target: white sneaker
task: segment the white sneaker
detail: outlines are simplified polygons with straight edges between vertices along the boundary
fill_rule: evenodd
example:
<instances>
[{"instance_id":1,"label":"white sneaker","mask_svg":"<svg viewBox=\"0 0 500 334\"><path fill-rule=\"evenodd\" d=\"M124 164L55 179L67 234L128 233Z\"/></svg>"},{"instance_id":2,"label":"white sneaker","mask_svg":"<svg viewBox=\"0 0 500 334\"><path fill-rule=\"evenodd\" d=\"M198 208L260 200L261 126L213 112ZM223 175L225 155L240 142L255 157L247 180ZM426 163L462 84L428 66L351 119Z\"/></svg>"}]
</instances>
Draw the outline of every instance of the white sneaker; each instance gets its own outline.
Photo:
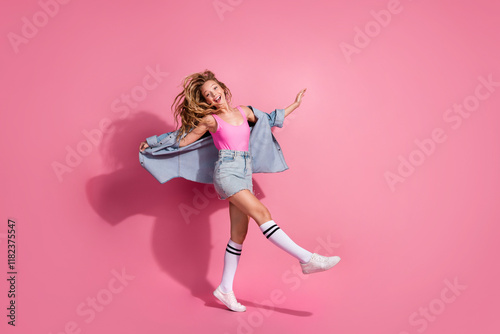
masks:
<instances>
[{"instance_id":1,"label":"white sneaker","mask_svg":"<svg viewBox=\"0 0 500 334\"><path fill-rule=\"evenodd\" d=\"M215 297L221 301L224 304L231 310L237 312L242 312L246 311L246 307L243 305L237 302L236 298L233 291L226 293L222 292L222 291L219 286L213 293Z\"/></svg>"},{"instance_id":2,"label":"white sneaker","mask_svg":"<svg viewBox=\"0 0 500 334\"><path fill-rule=\"evenodd\" d=\"M311 258L309 262L305 263L306 264L301 263L302 271L304 274L308 274L313 273L324 271L329 269L336 265L340 261L340 257L338 256L327 257L313 253Z\"/></svg>"}]
</instances>

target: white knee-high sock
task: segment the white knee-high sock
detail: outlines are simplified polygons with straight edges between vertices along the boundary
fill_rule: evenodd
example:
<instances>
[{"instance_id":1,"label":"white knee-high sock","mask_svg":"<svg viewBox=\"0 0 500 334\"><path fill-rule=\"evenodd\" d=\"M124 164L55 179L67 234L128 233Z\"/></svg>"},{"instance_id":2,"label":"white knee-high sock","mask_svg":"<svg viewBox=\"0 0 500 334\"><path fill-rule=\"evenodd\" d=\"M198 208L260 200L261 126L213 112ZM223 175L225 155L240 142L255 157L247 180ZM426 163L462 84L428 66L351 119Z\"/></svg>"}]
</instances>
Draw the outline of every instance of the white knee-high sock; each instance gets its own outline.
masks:
<instances>
[{"instance_id":1,"label":"white knee-high sock","mask_svg":"<svg viewBox=\"0 0 500 334\"><path fill-rule=\"evenodd\" d=\"M224 257L224 266L222 278L220 286L222 291L225 293L231 292L233 289L233 282L242 249L242 245L234 242L230 239L227 244L226 251Z\"/></svg>"},{"instance_id":2,"label":"white knee-high sock","mask_svg":"<svg viewBox=\"0 0 500 334\"><path fill-rule=\"evenodd\" d=\"M296 258L302 263L306 263L310 261L312 253L306 250L299 246L284 232L280 228L273 220L271 220L259 226L261 230L266 237L268 239L274 244Z\"/></svg>"}]
</instances>

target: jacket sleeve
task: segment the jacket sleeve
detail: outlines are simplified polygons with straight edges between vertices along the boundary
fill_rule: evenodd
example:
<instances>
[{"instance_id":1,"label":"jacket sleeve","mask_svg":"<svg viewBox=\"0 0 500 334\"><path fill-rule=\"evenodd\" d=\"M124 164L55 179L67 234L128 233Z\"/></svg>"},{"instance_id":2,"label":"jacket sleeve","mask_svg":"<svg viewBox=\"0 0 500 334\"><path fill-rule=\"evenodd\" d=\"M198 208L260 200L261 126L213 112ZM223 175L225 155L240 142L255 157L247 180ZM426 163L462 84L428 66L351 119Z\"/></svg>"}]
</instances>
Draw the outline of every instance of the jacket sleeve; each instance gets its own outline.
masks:
<instances>
[{"instance_id":1,"label":"jacket sleeve","mask_svg":"<svg viewBox=\"0 0 500 334\"><path fill-rule=\"evenodd\" d=\"M178 130L177 130L163 134L159 136L155 135L147 138L146 141L151 148L160 147L164 147L168 146L174 148L178 148L179 143L176 140Z\"/></svg>"},{"instance_id":2,"label":"jacket sleeve","mask_svg":"<svg viewBox=\"0 0 500 334\"><path fill-rule=\"evenodd\" d=\"M161 141L162 140L169 135L166 133L159 136L155 135L147 138L146 141L150 147L154 147L158 146Z\"/></svg>"},{"instance_id":3,"label":"jacket sleeve","mask_svg":"<svg viewBox=\"0 0 500 334\"><path fill-rule=\"evenodd\" d=\"M263 112L251 106L247 106L253 111L255 116L258 118L263 117L267 118L270 127L276 126L280 128L284 127L283 126L285 115L285 110L283 109L275 109L273 112L269 113Z\"/></svg>"}]
</instances>

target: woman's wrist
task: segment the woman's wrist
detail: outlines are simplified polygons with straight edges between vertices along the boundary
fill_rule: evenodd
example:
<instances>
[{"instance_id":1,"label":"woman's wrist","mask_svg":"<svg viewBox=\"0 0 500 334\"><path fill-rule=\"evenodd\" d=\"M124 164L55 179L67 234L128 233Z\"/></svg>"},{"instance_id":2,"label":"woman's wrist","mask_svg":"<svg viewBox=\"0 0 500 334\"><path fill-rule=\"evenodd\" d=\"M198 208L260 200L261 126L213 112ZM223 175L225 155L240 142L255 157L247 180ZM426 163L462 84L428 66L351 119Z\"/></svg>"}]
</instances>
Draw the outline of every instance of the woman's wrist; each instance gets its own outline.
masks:
<instances>
[{"instance_id":1,"label":"woman's wrist","mask_svg":"<svg viewBox=\"0 0 500 334\"><path fill-rule=\"evenodd\" d=\"M296 109L299 105L297 102L295 102L293 103L284 109L285 111L285 117L287 116Z\"/></svg>"}]
</instances>

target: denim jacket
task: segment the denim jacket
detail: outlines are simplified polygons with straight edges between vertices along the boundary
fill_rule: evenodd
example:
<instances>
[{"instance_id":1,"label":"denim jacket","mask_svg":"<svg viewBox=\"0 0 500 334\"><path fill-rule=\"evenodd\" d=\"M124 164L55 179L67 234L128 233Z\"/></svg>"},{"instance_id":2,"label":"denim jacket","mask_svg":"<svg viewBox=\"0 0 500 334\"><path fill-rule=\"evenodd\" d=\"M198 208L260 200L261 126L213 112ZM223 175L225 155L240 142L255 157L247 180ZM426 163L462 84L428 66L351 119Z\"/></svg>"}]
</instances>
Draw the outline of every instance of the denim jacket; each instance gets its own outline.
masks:
<instances>
[{"instance_id":1,"label":"denim jacket","mask_svg":"<svg viewBox=\"0 0 500 334\"><path fill-rule=\"evenodd\" d=\"M218 158L218 151L209 132L193 143L180 148L176 138L179 130L156 136L152 136L146 139L149 146L143 152L139 152L139 158L141 165L157 179L162 184L178 176L198 183L213 183L213 175L215 164ZM285 109L276 109L269 114L249 106L253 111L257 121L249 124L251 129L249 144L249 149L252 160L252 173L269 173L280 172L288 169L280 146L271 131L271 126L283 127Z\"/></svg>"}]
</instances>

